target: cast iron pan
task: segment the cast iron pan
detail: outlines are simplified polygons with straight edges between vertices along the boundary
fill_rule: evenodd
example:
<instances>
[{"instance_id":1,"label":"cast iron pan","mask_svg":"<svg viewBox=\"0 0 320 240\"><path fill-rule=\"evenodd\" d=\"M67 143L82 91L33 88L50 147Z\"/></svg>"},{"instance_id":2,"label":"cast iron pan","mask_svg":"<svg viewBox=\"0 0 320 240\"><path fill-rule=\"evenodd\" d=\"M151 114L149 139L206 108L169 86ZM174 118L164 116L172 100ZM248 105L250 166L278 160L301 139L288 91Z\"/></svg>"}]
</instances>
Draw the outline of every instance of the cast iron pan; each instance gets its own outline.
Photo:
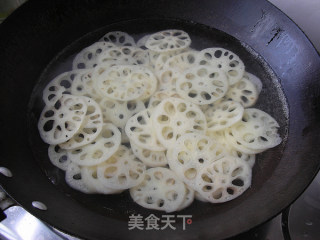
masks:
<instances>
[{"instance_id":1,"label":"cast iron pan","mask_svg":"<svg viewBox=\"0 0 320 240\"><path fill-rule=\"evenodd\" d=\"M31 0L0 25L1 137L1 165L11 170L13 177L8 178L0 174L1 184L11 197L31 213L48 224L70 234L89 239L221 239L239 234L273 217L297 198L315 176L320 164L319 132L320 104L320 58L311 44L295 24L276 8L264 0L186 1L159 0L133 1L99 1L95 0L79 1L74 0L64 1L35 1ZM280 133L283 139L282 144L271 150L259 155L253 171L253 186L239 198L223 204L207 204L196 201L188 208L174 215L192 215L192 224L186 226L186 230L182 230L182 220L176 220L176 230L169 229L156 231L128 230L128 216L132 214L140 214L146 217L152 213L161 218L164 213L144 209L133 203L127 192L117 196L86 195L70 189L64 182L64 174L49 163L47 155L47 147L40 138L36 126L38 117L43 106L41 99L41 92L46 83L59 73L71 69L71 58L83 48L98 40L104 33L114 30L126 31L137 39L145 34L169 28L182 29L189 33L193 41L192 47L199 49L210 47L223 47L235 52L244 61L247 71L254 73L262 79L264 86L257 107L270 113L281 124ZM42 201L47 207L46 212L32 207L32 201Z\"/></svg>"}]
</instances>

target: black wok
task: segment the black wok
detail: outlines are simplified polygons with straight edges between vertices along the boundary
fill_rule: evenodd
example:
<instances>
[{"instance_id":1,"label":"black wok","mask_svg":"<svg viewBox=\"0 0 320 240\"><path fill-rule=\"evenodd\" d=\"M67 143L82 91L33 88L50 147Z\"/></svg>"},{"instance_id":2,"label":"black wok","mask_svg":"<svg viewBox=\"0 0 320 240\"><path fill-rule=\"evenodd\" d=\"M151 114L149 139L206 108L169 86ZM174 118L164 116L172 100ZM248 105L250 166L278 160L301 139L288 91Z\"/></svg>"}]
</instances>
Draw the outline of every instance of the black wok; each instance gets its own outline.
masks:
<instances>
[{"instance_id":1,"label":"black wok","mask_svg":"<svg viewBox=\"0 0 320 240\"><path fill-rule=\"evenodd\" d=\"M186 1L152 0L136 1L102 1L94 0L78 1L74 0L64 1L35 1L31 0L0 25L1 137L0 165L11 170L13 177L10 178L0 174L0 182L9 195L32 214L50 225L73 235L89 239L218 239L236 235L258 225L274 216L296 199L313 179L320 166L319 130L320 108L320 58L310 42L295 24L281 12L265 0ZM127 193L114 196L86 195L70 189L64 182L64 174L50 164L47 155L47 146L41 141L36 126L43 104L41 100L41 92L46 83L58 74L71 68L72 57L83 48L98 40L106 32L116 30L126 31L137 39L145 34L168 28L183 29L189 33L196 49L218 46L227 48L238 54L245 64L247 71L252 72L262 79L264 86L257 107L270 113L281 124L280 133L284 141L275 148L259 155L253 171L253 186L237 199L223 204L207 204L196 201L188 208L174 215L192 215L192 223L182 230L182 219L176 221L176 230L167 229L156 231L128 230L128 216L132 214L147 216L152 213L161 218L163 213L144 209L133 203ZM40 201L48 207L44 212L32 206L32 201Z\"/></svg>"}]
</instances>

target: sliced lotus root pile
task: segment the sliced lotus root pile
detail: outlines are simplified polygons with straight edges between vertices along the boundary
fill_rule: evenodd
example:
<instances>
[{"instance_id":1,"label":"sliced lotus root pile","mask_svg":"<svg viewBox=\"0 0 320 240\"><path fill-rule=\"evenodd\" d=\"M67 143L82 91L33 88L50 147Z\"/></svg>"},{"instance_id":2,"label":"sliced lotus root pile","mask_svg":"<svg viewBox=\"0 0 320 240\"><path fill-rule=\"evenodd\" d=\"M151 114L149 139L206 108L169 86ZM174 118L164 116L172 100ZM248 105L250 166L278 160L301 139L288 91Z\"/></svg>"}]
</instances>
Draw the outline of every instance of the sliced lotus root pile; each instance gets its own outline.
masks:
<instances>
[{"instance_id":1,"label":"sliced lotus root pile","mask_svg":"<svg viewBox=\"0 0 320 240\"><path fill-rule=\"evenodd\" d=\"M97 59L97 63L100 64L116 61L122 64L123 65L142 65L149 66L149 56L148 52L136 47L114 47L108 49L102 53L101 53Z\"/></svg>"},{"instance_id":2,"label":"sliced lotus root pile","mask_svg":"<svg viewBox=\"0 0 320 240\"><path fill-rule=\"evenodd\" d=\"M239 158L236 158L231 156L227 156L216 161L210 163L203 167L199 172L196 178L196 191L206 200L212 203L220 203L232 200L242 194L245 190L249 188L251 184L251 177L252 173L251 169L248 164Z\"/></svg>"},{"instance_id":3,"label":"sliced lotus root pile","mask_svg":"<svg viewBox=\"0 0 320 240\"><path fill-rule=\"evenodd\" d=\"M140 67L140 72L136 74L133 74L132 79L134 81L139 81L144 80L144 85L146 89L143 94L139 99L145 101L143 102L147 102L148 100L153 94L156 91L158 83L157 79L154 75L153 72L144 67Z\"/></svg>"},{"instance_id":4,"label":"sliced lotus root pile","mask_svg":"<svg viewBox=\"0 0 320 240\"><path fill-rule=\"evenodd\" d=\"M77 54L73 61L72 71L60 74L47 84L43 92L44 108L40 116L38 127L42 139L49 144L48 155L52 164L65 172L66 183L71 187L84 193L109 194L118 194L129 188L134 201L146 208L169 212L182 210L192 204L194 199L204 202L218 203L228 201L242 194L251 185L251 170L255 163L257 154L277 145L282 141L278 133L279 124L270 115L258 109L250 108L256 103L262 88L262 81L254 74L246 72L242 60L234 53L227 49L217 47L204 49L200 51L192 49L190 36L184 31L170 29L143 36L137 41L127 33L119 31L108 32L99 41L85 48Z\"/></svg>"},{"instance_id":5,"label":"sliced lotus root pile","mask_svg":"<svg viewBox=\"0 0 320 240\"><path fill-rule=\"evenodd\" d=\"M170 69L165 69L161 71L160 72L158 76L159 83L158 87L159 91L173 91L177 92L176 87L177 80L183 76L180 71L177 70L172 68L173 69L169 68Z\"/></svg>"},{"instance_id":6,"label":"sliced lotus root pile","mask_svg":"<svg viewBox=\"0 0 320 240\"><path fill-rule=\"evenodd\" d=\"M99 64L94 68L92 70L92 77L91 77L94 83L93 86L96 87L96 82L100 75L102 75L105 71L110 69L112 67L116 66L131 65L126 62L122 60L111 60ZM103 95L98 91L97 90L99 96L103 97Z\"/></svg>"},{"instance_id":7,"label":"sliced lotus root pile","mask_svg":"<svg viewBox=\"0 0 320 240\"><path fill-rule=\"evenodd\" d=\"M154 70L155 70L157 76L159 77L159 73L163 70L165 62L172 57L176 55L177 55L176 51L172 51L174 52L162 53L160 53L156 58L154 66Z\"/></svg>"},{"instance_id":8,"label":"sliced lotus root pile","mask_svg":"<svg viewBox=\"0 0 320 240\"><path fill-rule=\"evenodd\" d=\"M67 168L65 174L65 180L68 185L76 190L77 190L84 193L89 194L97 193L95 189L89 186L83 181L81 171L81 167L78 165L74 163L70 163Z\"/></svg>"},{"instance_id":9,"label":"sliced lotus root pile","mask_svg":"<svg viewBox=\"0 0 320 240\"><path fill-rule=\"evenodd\" d=\"M209 201L205 198L201 196L201 194L196 191L194 191L195 193L195 199L197 200L205 203Z\"/></svg>"},{"instance_id":10,"label":"sliced lotus root pile","mask_svg":"<svg viewBox=\"0 0 320 240\"><path fill-rule=\"evenodd\" d=\"M206 136L207 136L211 138L216 141L217 141L221 144L227 149L228 149L229 151L230 147L227 142L225 138L225 133L222 129L222 131L208 131L206 132Z\"/></svg>"},{"instance_id":11,"label":"sliced lotus root pile","mask_svg":"<svg viewBox=\"0 0 320 240\"><path fill-rule=\"evenodd\" d=\"M172 57L166 61L163 67L163 69L174 69L178 71L183 72L188 69L193 67L198 66L197 62L196 62L198 54L198 51L193 50L189 50Z\"/></svg>"},{"instance_id":12,"label":"sliced lotus root pile","mask_svg":"<svg viewBox=\"0 0 320 240\"><path fill-rule=\"evenodd\" d=\"M239 151L235 149L232 149L230 152L231 155L237 158L239 158L248 164L248 166L252 168L253 167L255 163L256 155L254 154L247 154Z\"/></svg>"},{"instance_id":13,"label":"sliced lotus root pile","mask_svg":"<svg viewBox=\"0 0 320 240\"><path fill-rule=\"evenodd\" d=\"M145 174L145 165L138 159L135 156L132 152L132 150L122 145L121 145L115 153L108 159L97 167L97 175L99 180L102 184L108 188L122 190L130 188L136 186L142 182L144 178Z\"/></svg>"},{"instance_id":14,"label":"sliced lotus root pile","mask_svg":"<svg viewBox=\"0 0 320 240\"><path fill-rule=\"evenodd\" d=\"M157 138L162 145L168 149L172 148L179 137L184 134L193 132L196 133L200 133L205 134L207 126L205 117L203 113L198 106L192 103L176 98L167 98L160 103L154 110L151 117Z\"/></svg>"},{"instance_id":15,"label":"sliced lotus root pile","mask_svg":"<svg viewBox=\"0 0 320 240\"><path fill-rule=\"evenodd\" d=\"M139 100L125 101L118 101L109 99L105 99L100 102L100 105L103 115L104 122L110 122L117 126L118 127L124 128L129 118L133 116L135 114L145 109L145 105L144 105L143 101Z\"/></svg>"},{"instance_id":16,"label":"sliced lotus root pile","mask_svg":"<svg viewBox=\"0 0 320 240\"><path fill-rule=\"evenodd\" d=\"M186 208L191 205L194 200L195 196L195 191L189 187L185 184L186 194L184 201L183 201L177 210L178 211L182 210L182 209Z\"/></svg>"},{"instance_id":17,"label":"sliced lotus root pile","mask_svg":"<svg viewBox=\"0 0 320 240\"><path fill-rule=\"evenodd\" d=\"M117 151L120 145L121 139L121 135L117 127L110 123L104 124L100 133L94 141L84 146L70 150L68 150L68 156L72 162L78 164L82 166L91 166L99 164L105 161Z\"/></svg>"},{"instance_id":18,"label":"sliced lotus root pile","mask_svg":"<svg viewBox=\"0 0 320 240\"><path fill-rule=\"evenodd\" d=\"M232 85L238 82L243 76L245 69L245 67L241 59L234 53L226 49L220 48L208 48L199 52L196 60L197 64L202 65L208 65L214 67L219 68L225 72L227 76L229 81L229 85Z\"/></svg>"},{"instance_id":19,"label":"sliced lotus root pile","mask_svg":"<svg viewBox=\"0 0 320 240\"><path fill-rule=\"evenodd\" d=\"M149 56L149 60L150 68L153 70L155 70L156 62L159 57L160 57L161 53L152 51L148 49L144 51L147 51Z\"/></svg>"},{"instance_id":20,"label":"sliced lotus root pile","mask_svg":"<svg viewBox=\"0 0 320 240\"><path fill-rule=\"evenodd\" d=\"M117 194L122 192L122 190L117 190L106 187L100 182L97 176L97 166L82 166L81 169L81 174L82 180L88 188L93 189L98 193L105 194Z\"/></svg>"},{"instance_id":21,"label":"sliced lotus root pile","mask_svg":"<svg viewBox=\"0 0 320 240\"><path fill-rule=\"evenodd\" d=\"M165 147L158 141L152 121L150 118L151 114L149 110L145 109L131 117L128 121L125 128L125 131L131 142L142 148L147 149L153 151L164 151Z\"/></svg>"},{"instance_id":22,"label":"sliced lotus root pile","mask_svg":"<svg viewBox=\"0 0 320 240\"><path fill-rule=\"evenodd\" d=\"M167 52L162 53L158 54L152 54L151 57L152 57L150 61L153 61L154 63L154 71L157 77L159 78L161 73L165 68L168 69L165 66L167 61L175 56L176 56L186 51L189 51L186 49L182 49L184 50L179 50ZM150 57L150 52L149 55Z\"/></svg>"},{"instance_id":23,"label":"sliced lotus root pile","mask_svg":"<svg viewBox=\"0 0 320 240\"><path fill-rule=\"evenodd\" d=\"M206 117L207 123L207 130L210 131L219 131L229 127L236 123L240 121L243 115L244 110L243 106L239 103L234 101L228 100L230 101L222 101L219 103L214 105L214 107L210 108L209 108L204 112Z\"/></svg>"},{"instance_id":24,"label":"sliced lotus root pile","mask_svg":"<svg viewBox=\"0 0 320 240\"><path fill-rule=\"evenodd\" d=\"M52 164L60 169L64 171L66 171L66 170L71 162L71 161L68 157L67 152L64 148L63 150L59 145L50 145L48 149L48 156Z\"/></svg>"},{"instance_id":25,"label":"sliced lotus root pile","mask_svg":"<svg viewBox=\"0 0 320 240\"><path fill-rule=\"evenodd\" d=\"M97 42L79 52L76 56L73 61L73 69L89 69L95 67L97 64L97 60L98 56L106 50L115 46L113 43L109 42Z\"/></svg>"},{"instance_id":26,"label":"sliced lotus root pile","mask_svg":"<svg viewBox=\"0 0 320 240\"><path fill-rule=\"evenodd\" d=\"M206 135L210 137L217 141L225 147L231 155L236 156L234 152L235 151L240 152L247 155L252 155L263 152L263 150L255 150L244 147L238 142L236 140L233 136L231 132L231 128L230 127L219 131L208 131L207 130Z\"/></svg>"},{"instance_id":27,"label":"sliced lotus root pile","mask_svg":"<svg viewBox=\"0 0 320 240\"><path fill-rule=\"evenodd\" d=\"M54 106L50 106L46 105L42 112L38 123L38 127L41 137L46 143L51 144L59 144L65 142L73 137L73 136L79 129L85 118L87 110L87 106L83 98L65 94L58 100Z\"/></svg>"},{"instance_id":28,"label":"sliced lotus root pile","mask_svg":"<svg viewBox=\"0 0 320 240\"><path fill-rule=\"evenodd\" d=\"M140 99L142 100L150 97L152 93L156 90L157 84L157 80L154 76L152 72L146 68L141 67L129 66L114 66L109 69L101 74L97 79L96 86L98 90L104 96L110 99L122 101L127 101Z\"/></svg>"},{"instance_id":29,"label":"sliced lotus root pile","mask_svg":"<svg viewBox=\"0 0 320 240\"><path fill-rule=\"evenodd\" d=\"M209 104L214 102L222 98L226 93L228 89L228 81L226 76L224 72L216 68L205 66L197 66L186 70L183 72L183 76L177 80L176 85L177 91L181 97L189 101L199 105Z\"/></svg>"},{"instance_id":30,"label":"sliced lotus root pile","mask_svg":"<svg viewBox=\"0 0 320 240\"><path fill-rule=\"evenodd\" d=\"M228 151L229 155L239 158L240 158L246 162L251 167L253 167L255 163L255 154L250 154L240 151L232 146L226 139L224 130L220 131L216 131L214 132L208 131L206 135L211 138L215 140L224 146L227 151Z\"/></svg>"},{"instance_id":31,"label":"sliced lotus root pile","mask_svg":"<svg viewBox=\"0 0 320 240\"><path fill-rule=\"evenodd\" d=\"M124 129L127 122L129 118L133 116L135 114L145 109L145 105L144 105L143 101L139 100L125 101L118 101L109 99L105 99L100 102L100 106L102 111L103 117L104 122L110 122L117 126L119 129L121 133L121 143L125 143L129 142L129 139L126 134Z\"/></svg>"},{"instance_id":32,"label":"sliced lotus root pile","mask_svg":"<svg viewBox=\"0 0 320 240\"><path fill-rule=\"evenodd\" d=\"M262 90L263 86L261 79L254 75L248 72L245 72L243 78L246 78L247 79L255 85L256 89L258 92L259 95Z\"/></svg>"},{"instance_id":33,"label":"sliced lotus root pile","mask_svg":"<svg viewBox=\"0 0 320 240\"><path fill-rule=\"evenodd\" d=\"M279 127L278 122L265 112L258 109L253 108L245 109L244 114L241 121L231 127L230 130L234 138L244 147L255 150L266 149L274 147L281 143L281 139L277 131Z\"/></svg>"},{"instance_id":34,"label":"sliced lotus root pile","mask_svg":"<svg viewBox=\"0 0 320 240\"><path fill-rule=\"evenodd\" d=\"M176 142L171 153L168 155L168 162L171 169L190 187L195 190L196 189L195 180L200 171L206 164L219 159L227 155L227 151L222 145L210 138L204 135L200 134L193 133L189 133L181 136Z\"/></svg>"},{"instance_id":35,"label":"sliced lotus root pile","mask_svg":"<svg viewBox=\"0 0 320 240\"><path fill-rule=\"evenodd\" d=\"M133 200L138 204L143 207L150 209L160 210L168 212L172 212L178 210L181 205L185 200L186 192L184 184L170 169L159 167L151 168L147 170L143 181L139 185L134 187L130 189L130 194Z\"/></svg>"},{"instance_id":36,"label":"sliced lotus root pile","mask_svg":"<svg viewBox=\"0 0 320 240\"><path fill-rule=\"evenodd\" d=\"M134 66L125 61L128 59L125 60L121 59L119 60L112 60L104 62L99 64L93 69L92 70L92 74L91 78L93 81L93 86L94 90L97 94L99 101L101 101L101 99L105 99L106 97L103 92L99 91L99 87L97 85L97 79L99 79L102 74L103 76L103 73L113 67L122 66L129 66L133 67Z\"/></svg>"},{"instance_id":37,"label":"sliced lotus root pile","mask_svg":"<svg viewBox=\"0 0 320 240\"><path fill-rule=\"evenodd\" d=\"M66 72L59 75L49 82L43 91L43 96L42 98L46 105L48 106L52 106L61 98L63 94L70 94L71 90L72 83L76 76L84 74L87 71L81 70L74 70L72 71Z\"/></svg>"},{"instance_id":38,"label":"sliced lotus root pile","mask_svg":"<svg viewBox=\"0 0 320 240\"><path fill-rule=\"evenodd\" d=\"M217 104L221 101L225 99L221 99L215 102L210 104L199 105L200 109L204 112L209 108L211 108L215 106L215 104Z\"/></svg>"},{"instance_id":39,"label":"sliced lotus root pile","mask_svg":"<svg viewBox=\"0 0 320 240\"><path fill-rule=\"evenodd\" d=\"M152 34L147 41L146 40L145 46L149 49L156 52L166 52L184 49L190 46L191 42L189 35L185 32L181 30L164 30L166 31L162 31Z\"/></svg>"},{"instance_id":40,"label":"sliced lotus root pile","mask_svg":"<svg viewBox=\"0 0 320 240\"><path fill-rule=\"evenodd\" d=\"M114 44L115 45L120 47L125 46L136 46L136 44L133 38L127 33L119 31L112 31L114 32L109 32L103 36L100 40L105 42Z\"/></svg>"},{"instance_id":41,"label":"sliced lotus root pile","mask_svg":"<svg viewBox=\"0 0 320 240\"><path fill-rule=\"evenodd\" d=\"M146 35L141 38L137 41L136 46L144 50L147 50L147 47L145 46L146 42L149 38L151 35L152 34L147 34L149 35Z\"/></svg>"},{"instance_id":42,"label":"sliced lotus root pile","mask_svg":"<svg viewBox=\"0 0 320 240\"><path fill-rule=\"evenodd\" d=\"M231 130L231 128L228 128L222 131L224 131L225 138L227 143L233 148L243 153L250 154L257 154L262 152L266 149L254 149L248 148L244 146L238 141L239 139L234 136Z\"/></svg>"},{"instance_id":43,"label":"sliced lotus root pile","mask_svg":"<svg viewBox=\"0 0 320 240\"><path fill-rule=\"evenodd\" d=\"M103 125L103 120L101 110L99 104L97 103L92 99L88 97L83 97L86 103L87 107L85 118L80 128L71 139L70 139L64 143L60 144L60 148L61 147L65 149L72 149L80 147L90 143L94 141L100 133L102 129Z\"/></svg>"},{"instance_id":44,"label":"sliced lotus root pile","mask_svg":"<svg viewBox=\"0 0 320 240\"><path fill-rule=\"evenodd\" d=\"M95 82L93 78L92 77L93 73L93 69L86 69L88 70L83 70L83 73L79 74L76 75L72 83L71 88L71 94L77 96L84 96L89 97L97 101L100 101L102 97L98 92L95 87Z\"/></svg>"},{"instance_id":45,"label":"sliced lotus root pile","mask_svg":"<svg viewBox=\"0 0 320 240\"><path fill-rule=\"evenodd\" d=\"M151 112L160 104L162 100L166 99L171 97L180 98L180 96L177 92L173 91L170 91L162 90L154 93L150 99L148 105L148 110Z\"/></svg>"},{"instance_id":46,"label":"sliced lotus root pile","mask_svg":"<svg viewBox=\"0 0 320 240\"><path fill-rule=\"evenodd\" d=\"M143 162L146 166L151 167L157 167L166 166L167 162L168 163L165 151L154 151L147 149L141 147L137 145L132 142L130 142L130 145L133 152L135 156Z\"/></svg>"},{"instance_id":47,"label":"sliced lotus root pile","mask_svg":"<svg viewBox=\"0 0 320 240\"><path fill-rule=\"evenodd\" d=\"M226 94L226 98L235 101L239 102L246 108L254 105L258 99L259 93L256 87L257 86L245 77L244 76L241 80L229 88L228 92Z\"/></svg>"}]
</instances>

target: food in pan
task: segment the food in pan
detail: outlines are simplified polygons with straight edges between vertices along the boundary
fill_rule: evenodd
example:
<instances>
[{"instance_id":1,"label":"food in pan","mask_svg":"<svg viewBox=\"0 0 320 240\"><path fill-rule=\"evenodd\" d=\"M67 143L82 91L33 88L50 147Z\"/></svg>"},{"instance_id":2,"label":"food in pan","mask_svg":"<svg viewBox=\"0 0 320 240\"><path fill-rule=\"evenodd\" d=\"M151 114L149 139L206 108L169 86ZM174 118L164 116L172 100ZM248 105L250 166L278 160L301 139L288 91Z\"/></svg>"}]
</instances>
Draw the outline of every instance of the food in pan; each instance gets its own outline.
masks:
<instances>
[{"instance_id":1,"label":"food in pan","mask_svg":"<svg viewBox=\"0 0 320 240\"><path fill-rule=\"evenodd\" d=\"M64 171L67 183L73 188L85 193L108 194L119 194L128 188L133 201L146 208L169 212L178 211L190 205L195 198L203 202L218 203L229 201L239 196L250 187L255 155L280 144L281 139L278 133L279 123L267 113L254 107L262 88L261 80L251 73L245 72L245 65L235 53L219 47L208 48L200 51L191 48L191 40L188 34L181 30L164 30L141 38L137 43L129 34L119 31L106 33L99 41L84 49L74 58L73 69L54 78L43 91L43 100L45 104L38 123L40 135L49 146L48 155L52 164Z\"/></svg>"}]
</instances>

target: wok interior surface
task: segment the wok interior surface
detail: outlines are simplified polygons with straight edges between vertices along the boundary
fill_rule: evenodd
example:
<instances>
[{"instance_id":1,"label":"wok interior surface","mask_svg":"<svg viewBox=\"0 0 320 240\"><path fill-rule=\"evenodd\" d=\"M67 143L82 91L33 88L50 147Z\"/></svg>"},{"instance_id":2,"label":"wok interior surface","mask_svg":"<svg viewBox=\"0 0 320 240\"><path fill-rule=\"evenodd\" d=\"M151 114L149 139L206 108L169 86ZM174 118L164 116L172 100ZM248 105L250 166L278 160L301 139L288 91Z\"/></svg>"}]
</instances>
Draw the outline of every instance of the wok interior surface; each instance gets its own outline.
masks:
<instances>
[{"instance_id":1,"label":"wok interior surface","mask_svg":"<svg viewBox=\"0 0 320 240\"><path fill-rule=\"evenodd\" d=\"M127 32L134 37L136 41L144 35L167 29L181 29L189 33L192 40L191 48L198 50L210 47L221 47L232 51L238 55L243 60L247 71L256 75L263 81L263 88L258 101L254 107L264 110L273 116L280 123L280 134L283 140L281 144L275 148L258 155L254 171L251 188L241 196L233 201L221 204L213 204L196 201L188 208L178 213L181 214L192 214L194 219L204 219L218 214L222 214L233 207L245 202L248 198L262 187L272 174L281 159L287 138L288 128L288 107L282 90L278 80L272 70L264 60L246 46L236 39L227 34L215 29L210 28L203 25L182 21L178 21L162 19L148 19L147 21L143 20L135 20L117 23L102 28L86 35L73 43L66 48L50 63L41 76L39 81L36 86L30 103L31 113L30 143L36 160L49 179L57 188L65 194L69 195L85 207L99 214L127 221L130 214L143 214L145 217L152 213L159 216L163 215L163 212L156 211L145 209L134 203L127 191L118 195L89 195L80 193L68 187L65 183L64 176L64 172L53 166L48 158L47 150L48 145L44 144L39 137L37 126L37 121L43 108L42 93L44 86L57 75L65 71L71 70L73 57L85 47L90 45L101 38L106 33L119 30Z\"/></svg>"},{"instance_id":2,"label":"wok interior surface","mask_svg":"<svg viewBox=\"0 0 320 240\"><path fill-rule=\"evenodd\" d=\"M249 0L203 1L201 6L198 1L145 1L139 6L132 1L56 1L50 0L39 3L31 0L0 25L0 52L4 56L0 58L1 104L3 113L10 121L1 121L1 130L5 140L0 144L4 147L0 154L2 166L9 168L13 174L13 178L0 177L1 184L10 195L27 210L48 224L70 234L88 239L127 239L129 235L131 239L221 239L241 233L271 218L295 200L316 174L320 164L320 148L314 146L320 141L319 127L320 111L320 58L310 43L299 29L282 13L264 0ZM145 231L128 231L128 216L132 214L140 214L145 217L152 213L161 218L164 213L143 209L133 202L127 192L115 196L86 195L73 190L64 183L64 173L51 165L47 155L47 145L40 139L37 127L38 118L44 105L42 101L42 90L48 82L60 73L70 70L73 57L80 51L96 41L108 31L124 31L138 39L146 34L169 28L182 29L189 33L193 42L191 47L199 50L209 47L222 47L233 51L243 60L247 71L256 75L262 80L264 88L255 107L264 110L276 119L280 125L280 134L283 140L279 146L259 155L253 170L252 187L235 200L221 204L209 204L196 201L189 207L175 215L192 215L193 223L183 230L177 219L177 230ZM32 201L40 201L46 204L47 210L41 211L32 207Z\"/></svg>"}]
</instances>

